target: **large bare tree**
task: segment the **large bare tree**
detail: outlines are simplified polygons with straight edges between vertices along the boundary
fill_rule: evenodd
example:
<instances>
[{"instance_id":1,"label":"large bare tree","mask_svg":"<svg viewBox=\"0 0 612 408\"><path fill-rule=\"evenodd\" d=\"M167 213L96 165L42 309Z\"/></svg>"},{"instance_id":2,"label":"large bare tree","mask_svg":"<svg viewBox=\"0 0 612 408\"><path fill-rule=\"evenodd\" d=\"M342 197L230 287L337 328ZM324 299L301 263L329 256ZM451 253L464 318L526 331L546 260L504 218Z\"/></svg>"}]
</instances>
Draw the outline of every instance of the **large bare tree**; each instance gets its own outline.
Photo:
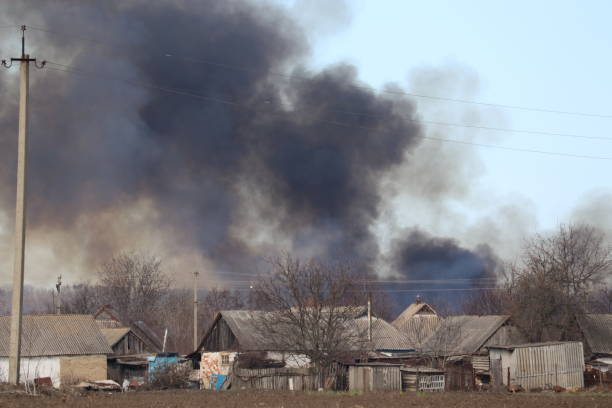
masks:
<instances>
[{"instance_id":1,"label":"large bare tree","mask_svg":"<svg viewBox=\"0 0 612 408\"><path fill-rule=\"evenodd\" d=\"M561 225L556 233L548 236L537 235L527 243L523 255L517 264L512 267L508 287L511 304L510 310L516 323L523 328L526 335L531 341L554 340L571 340L576 337L574 321L574 315L588 311L591 293L599 282L612 273L612 252L602 232L593 227L584 225Z\"/></svg>"},{"instance_id":2,"label":"large bare tree","mask_svg":"<svg viewBox=\"0 0 612 408\"><path fill-rule=\"evenodd\" d=\"M367 339L366 332L355 324L355 317L363 311L363 307L351 302L356 289L355 282L347 266L326 264L313 260L303 262L290 256L272 260L272 273L267 277L262 279L254 288L258 301L267 306L267 312L254 315L261 335L265 337L271 350L286 351L307 356L313 366L319 373L335 361L340 360L365 348Z\"/></svg>"},{"instance_id":3,"label":"large bare tree","mask_svg":"<svg viewBox=\"0 0 612 408\"><path fill-rule=\"evenodd\" d=\"M98 274L100 285L100 295L103 302L111 305L125 320L132 321L138 320L151 321L155 319L164 298L171 286L171 280L164 272L158 258L140 253L122 253L115 256L100 267Z\"/></svg>"}]
</instances>

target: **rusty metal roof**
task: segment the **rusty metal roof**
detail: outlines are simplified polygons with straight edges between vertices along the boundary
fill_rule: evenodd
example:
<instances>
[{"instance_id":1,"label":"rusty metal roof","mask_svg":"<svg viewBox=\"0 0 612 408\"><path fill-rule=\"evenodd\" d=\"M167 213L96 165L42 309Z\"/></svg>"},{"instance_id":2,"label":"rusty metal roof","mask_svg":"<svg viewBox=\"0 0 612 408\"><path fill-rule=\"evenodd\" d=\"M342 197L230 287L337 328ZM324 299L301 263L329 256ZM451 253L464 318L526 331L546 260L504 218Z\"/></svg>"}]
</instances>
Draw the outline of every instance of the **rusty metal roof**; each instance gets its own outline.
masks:
<instances>
[{"instance_id":1,"label":"rusty metal roof","mask_svg":"<svg viewBox=\"0 0 612 408\"><path fill-rule=\"evenodd\" d=\"M578 323L586 341L592 353L599 354L612 354L612 314L588 314L577 317Z\"/></svg>"},{"instance_id":2,"label":"rusty metal roof","mask_svg":"<svg viewBox=\"0 0 612 408\"><path fill-rule=\"evenodd\" d=\"M23 316L22 329L21 356L26 357L70 355L82 355L111 354L112 351L100 329L91 315L67 315L29 315ZM2 316L0 320L0 356L5 357L9 355L10 316Z\"/></svg>"},{"instance_id":3,"label":"rusty metal roof","mask_svg":"<svg viewBox=\"0 0 612 408\"><path fill-rule=\"evenodd\" d=\"M424 342L423 350L429 353L442 356L454 356L467 355L475 353L508 321L509 316L503 315L486 315L482 316L468 315L450 316L444 319L435 330Z\"/></svg>"}]
</instances>

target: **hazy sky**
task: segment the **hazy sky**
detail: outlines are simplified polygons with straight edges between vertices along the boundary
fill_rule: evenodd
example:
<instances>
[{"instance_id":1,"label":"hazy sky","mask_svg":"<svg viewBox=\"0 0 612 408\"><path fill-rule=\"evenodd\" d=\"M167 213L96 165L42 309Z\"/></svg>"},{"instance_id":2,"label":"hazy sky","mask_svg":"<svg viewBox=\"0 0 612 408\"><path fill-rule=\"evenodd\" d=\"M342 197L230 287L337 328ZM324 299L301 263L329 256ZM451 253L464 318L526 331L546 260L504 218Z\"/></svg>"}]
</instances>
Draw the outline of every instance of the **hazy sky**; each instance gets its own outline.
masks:
<instances>
[{"instance_id":1,"label":"hazy sky","mask_svg":"<svg viewBox=\"0 0 612 408\"><path fill-rule=\"evenodd\" d=\"M390 81L414 89L410 73L423 68L461 70L476 78L476 86L464 95L452 94L453 90L436 89L436 96L462 97L482 102L576 112L612 115L609 96L612 92L610 46L612 27L609 23L610 3L603 1L449 1L356 0L347 2L351 19L339 18L338 32L323 31L314 37L314 57L317 64L324 65L343 59L358 65L363 81L378 87ZM612 170L612 160L582 159L464 146L477 152L476 158L482 161L482 171L474 181L483 204L467 209L466 216L480 217L492 206L515 202L535 215L533 230L553 228L557 223L570 221L573 212L592 196L610 191L609 174ZM482 116L459 120L465 124L612 138L612 118L557 114L523 110L469 106L482 112ZM464 129L460 134L456 132L449 138L510 147L594 156L612 156L612 140L603 140ZM463 104L418 99L419 106L427 110L443 106L448 110L466 108ZM456 118L423 115L423 119L457 123Z\"/></svg>"}]
</instances>

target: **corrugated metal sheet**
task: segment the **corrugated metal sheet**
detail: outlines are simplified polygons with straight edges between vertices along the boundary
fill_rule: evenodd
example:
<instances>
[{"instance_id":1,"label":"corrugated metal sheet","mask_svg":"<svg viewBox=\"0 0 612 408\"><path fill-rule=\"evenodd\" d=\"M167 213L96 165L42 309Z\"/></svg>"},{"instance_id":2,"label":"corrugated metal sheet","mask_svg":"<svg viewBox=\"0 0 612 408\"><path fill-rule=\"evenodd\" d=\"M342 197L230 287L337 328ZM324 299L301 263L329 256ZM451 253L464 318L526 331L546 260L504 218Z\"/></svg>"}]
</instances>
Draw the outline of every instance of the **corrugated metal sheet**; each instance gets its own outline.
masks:
<instances>
[{"instance_id":1,"label":"corrugated metal sheet","mask_svg":"<svg viewBox=\"0 0 612 408\"><path fill-rule=\"evenodd\" d=\"M496 332L509 318L509 316L499 315L476 316L468 315L461 316L451 316L444 319L432 334L424 341L423 350L426 352L442 356L449 356L470 355L476 353Z\"/></svg>"},{"instance_id":2,"label":"corrugated metal sheet","mask_svg":"<svg viewBox=\"0 0 612 408\"><path fill-rule=\"evenodd\" d=\"M205 344L207 336L214 334L215 325L219 324L221 318L226 323L239 345L240 351L265 351L276 350L277 346L271 338L265 336L258 324L263 314L268 312L260 311L232 310L232 311L220 311L214 323L205 335L200 348ZM365 340L363 349L382 350L412 350L413 346L409 339L401 332L384 320L374 317L372 319L372 333L373 341L371 345L367 341L368 317L364 316L349 320L348 330L353 330Z\"/></svg>"},{"instance_id":3,"label":"corrugated metal sheet","mask_svg":"<svg viewBox=\"0 0 612 408\"><path fill-rule=\"evenodd\" d=\"M392 323L395 327L399 329L408 321L415 316L419 314L424 315L430 315L437 316L437 314L431 306L425 302L414 302L407 307Z\"/></svg>"},{"instance_id":4,"label":"corrugated metal sheet","mask_svg":"<svg viewBox=\"0 0 612 408\"><path fill-rule=\"evenodd\" d=\"M428 315L416 315L409 319L399 322L394 320L394 326L408 337L415 349L420 348L425 340L432 334L441 322L443 320L439 316L430 314Z\"/></svg>"},{"instance_id":5,"label":"corrugated metal sheet","mask_svg":"<svg viewBox=\"0 0 612 408\"><path fill-rule=\"evenodd\" d=\"M101 330L108 344L112 347L123 338L126 334L130 332L130 328L102 328Z\"/></svg>"},{"instance_id":6,"label":"corrugated metal sheet","mask_svg":"<svg viewBox=\"0 0 612 408\"><path fill-rule=\"evenodd\" d=\"M578 316L578 323L591 352L597 354L612 354L612 314L588 314L586 315Z\"/></svg>"},{"instance_id":7,"label":"corrugated metal sheet","mask_svg":"<svg viewBox=\"0 0 612 408\"><path fill-rule=\"evenodd\" d=\"M511 385L520 385L526 390L537 388L550 388L557 385L566 388L584 386L584 365L583 346L581 342L560 342L556 343L539 343L518 345L502 347L490 347L490 359L501 359L501 376L504 385L508 385L508 379Z\"/></svg>"},{"instance_id":8,"label":"corrugated metal sheet","mask_svg":"<svg viewBox=\"0 0 612 408\"><path fill-rule=\"evenodd\" d=\"M389 391L402 391L402 383L400 365L355 365L349 367L349 390L356 392Z\"/></svg>"},{"instance_id":9,"label":"corrugated metal sheet","mask_svg":"<svg viewBox=\"0 0 612 408\"><path fill-rule=\"evenodd\" d=\"M372 341L367 347L372 350L410 350L414 349L414 346L408 337L403 333L383 319L376 318L372 317ZM367 337L368 325L368 316L359 318L354 321L358 331Z\"/></svg>"},{"instance_id":10,"label":"corrugated metal sheet","mask_svg":"<svg viewBox=\"0 0 612 408\"><path fill-rule=\"evenodd\" d=\"M23 317L22 330L21 355L27 357L65 355L78 355L111 354L112 351L100 329L91 315L28 315ZM9 350L10 326L10 316L0 317L0 356L4 357L8 356Z\"/></svg>"}]
</instances>

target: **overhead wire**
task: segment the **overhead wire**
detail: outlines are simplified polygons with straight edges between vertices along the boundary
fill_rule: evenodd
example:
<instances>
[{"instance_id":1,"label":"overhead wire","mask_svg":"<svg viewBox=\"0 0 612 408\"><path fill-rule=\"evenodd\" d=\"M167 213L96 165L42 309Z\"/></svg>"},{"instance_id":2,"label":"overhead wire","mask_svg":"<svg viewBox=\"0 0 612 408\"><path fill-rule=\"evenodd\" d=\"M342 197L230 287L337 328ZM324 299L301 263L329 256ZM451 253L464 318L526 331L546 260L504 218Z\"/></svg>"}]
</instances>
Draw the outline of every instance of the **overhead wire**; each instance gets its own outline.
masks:
<instances>
[{"instance_id":1,"label":"overhead wire","mask_svg":"<svg viewBox=\"0 0 612 408\"><path fill-rule=\"evenodd\" d=\"M107 80L123 82L132 86L172 93L178 95L188 96L202 100L211 101L234 106L245 109L253 109L233 101L212 96L203 95L191 90L156 85L136 82L135 80L108 76L76 67L51 61L47 61L47 65L54 65L62 68L47 67L51 70L78 74ZM603 160L608 161L612 160L611 156L588 155L542 150L514 147L460 140L429 136L420 136L421 139L450 143L517 152L538 154L582 159ZM355 128L372 129L372 127L350 123L327 120L317 120L318 123L324 123L336 126ZM463 125L456 124L457 127L472 127ZM416 118L414 122L421 123Z\"/></svg>"},{"instance_id":2,"label":"overhead wire","mask_svg":"<svg viewBox=\"0 0 612 408\"><path fill-rule=\"evenodd\" d=\"M368 85L352 84L349 86L359 89L364 89L370 91L400 96L408 96L417 98L483 106L508 109L565 115L603 118L612 119L612 114L605 114L589 112L584 112L527 106L511 104L496 103L473 100L432 95L398 90L384 89L376 89ZM246 67L220 62L180 55L170 52L155 50L150 48L155 57L174 58L196 63L204 64L221 68L250 72L259 72L258 70ZM131 47L124 44L111 41L89 38L75 35L71 33L33 26L26 26L33 30L74 38L82 41L86 41L116 47L142 50L142 47ZM296 74L289 74L271 71L266 71L266 74L291 79L305 80L310 81L312 78Z\"/></svg>"}]
</instances>

